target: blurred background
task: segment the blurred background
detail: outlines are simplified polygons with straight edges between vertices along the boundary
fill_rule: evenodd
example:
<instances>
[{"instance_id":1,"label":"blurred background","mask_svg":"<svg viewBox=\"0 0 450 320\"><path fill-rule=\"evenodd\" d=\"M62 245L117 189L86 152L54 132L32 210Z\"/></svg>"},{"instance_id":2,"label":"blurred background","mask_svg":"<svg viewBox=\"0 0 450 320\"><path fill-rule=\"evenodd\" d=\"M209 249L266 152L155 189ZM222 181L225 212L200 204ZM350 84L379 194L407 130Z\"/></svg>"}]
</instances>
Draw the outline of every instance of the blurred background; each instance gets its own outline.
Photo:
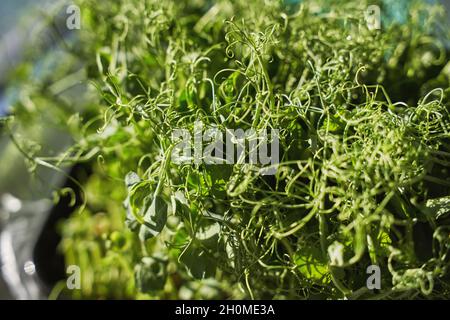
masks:
<instances>
[{"instance_id":1,"label":"blurred background","mask_svg":"<svg viewBox=\"0 0 450 320\"><path fill-rule=\"evenodd\" d=\"M43 231L50 220L53 205L50 201L53 191L63 185L66 178L62 172L46 169L37 171L35 175L31 175L23 158L7 136L1 135L0 141L0 214L0 299L43 299L48 293L45 275L38 274L36 264L41 260L54 264L38 269L47 271L52 283L59 278L53 270L60 270L63 263L62 257L56 255L57 238L47 238ZM70 34L65 34L58 17L63 15L68 2L40 0L1 0L0 5L0 116L8 115L9 106L21 98L17 92L26 90L26 84L21 82L20 68L29 68L33 69L33 79L29 79L29 83L44 81L45 75L60 69L59 63L67 53L64 47L70 40ZM31 122L18 130L24 133L33 135L56 153L70 144L70 136L64 128L55 124L55 119L50 119L50 112L42 114L40 121ZM82 105L82 99L73 99L74 95L80 96L80 82L77 78L75 83L61 89L60 98L74 101L74 105ZM21 65L21 58L34 56L39 57L30 64ZM41 254L51 253L50 257L41 259L37 258ZM43 245L42 250L36 248L41 241ZM48 23L48 17L52 17L52 23ZM75 60L74 65L82 66Z\"/></svg>"},{"instance_id":2,"label":"blurred background","mask_svg":"<svg viewBox=\"0 0 450 320\"><path fill-rule=\"evenodd\" d=\"M30 4L37 4L38 2L42 2L45 0L3 0L0 4L0 66L1 64L0 70L3 71L0 75L0 114L4 113L7 106L7 101L3 95L4 85L2 77L6 68L13 67L14 62L14 58L10 56L8 49L10 49L11 39L14 43L14 36L14 29L17 25L17 20L21 18L23 11L29 8ZM0 299L10 299L12 296L9 291L6 284L0 275Z\"/></svg>"}]
</instances>

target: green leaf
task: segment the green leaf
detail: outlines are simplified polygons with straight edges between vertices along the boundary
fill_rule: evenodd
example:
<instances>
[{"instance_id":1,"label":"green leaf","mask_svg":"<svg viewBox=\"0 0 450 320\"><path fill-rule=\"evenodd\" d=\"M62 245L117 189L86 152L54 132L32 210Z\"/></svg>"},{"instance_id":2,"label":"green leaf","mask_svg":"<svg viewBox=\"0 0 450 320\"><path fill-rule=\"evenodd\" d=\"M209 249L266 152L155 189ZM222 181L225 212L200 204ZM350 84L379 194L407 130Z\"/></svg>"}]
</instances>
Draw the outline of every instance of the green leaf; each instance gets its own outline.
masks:
<instances>
[{"instance_id":1,"label":"green leaf","mask_svg":"<svg viewBox=\"0 0 450 320\"><path fill-rule=\"evenodd\" d=\"M338 115L334 115L332 116L331 116L324 121L321 128L324 130L327 130L332 133L342 133L344 128L345 128L345 123L340 119Z\"/></svg>"},{"instance_id":2,"label":"green leaf","mask_svg":"<svg viewBox=\"0 0 450 320\"><path fill-rule=\"evenodd\" d=\"M210 256L199 246L195 242L191 244L183 254L180 260L184 265L191 276L197 279L202 279L214 276L217 266L217 261Z\"/></svg>"},{"instance_id":3,"label":"green leaf","mask_svg":"<svg viewBox=\"0 0 450 320\"><path fill-rule=\"evenodd\" d=\"M139 238L143 241L156 236L161 232L165 225L167 221L168 209L168 205L166 201L161 196L157 195L152 201L150 196L146 198L144 206L151 201L150 205L146 211L144 217L144 224L140 226L139 234Z\"/></svg>"},{"instance_id":4,"label":"green leaf","mask_svg":"<svg viewBox=\"0 0 450 320\"><path fill-rule=\"evenodd\" d=\"M126 199L123 203L127 213L126 216L125 223L128 228L133 231L137 231L139 226L139 222L136 219L132 212L133 208L130 199L130 194L128 195ZM130 172L126 175L125 180L125 184L127 188L129 193L134 185L138 184L141 180L138 175L134 172Z\"/></svg>"},{"instance_id":5,"label":"green leaf","mask_svg":"<svg viewBox=\"0 0 450 320\"><path fill-rule=\"evenodd\" d=\"M297 252L294 257L294 261L297 266L299 271L305 276L309 279L312 279L319 283L325 283L329 282L329 278L327 276L329 272L326 262L322 261L324 259L320 259L320 250L313 248L308 249L302 249L301 252Z\"/></svg>"}]
</instances>

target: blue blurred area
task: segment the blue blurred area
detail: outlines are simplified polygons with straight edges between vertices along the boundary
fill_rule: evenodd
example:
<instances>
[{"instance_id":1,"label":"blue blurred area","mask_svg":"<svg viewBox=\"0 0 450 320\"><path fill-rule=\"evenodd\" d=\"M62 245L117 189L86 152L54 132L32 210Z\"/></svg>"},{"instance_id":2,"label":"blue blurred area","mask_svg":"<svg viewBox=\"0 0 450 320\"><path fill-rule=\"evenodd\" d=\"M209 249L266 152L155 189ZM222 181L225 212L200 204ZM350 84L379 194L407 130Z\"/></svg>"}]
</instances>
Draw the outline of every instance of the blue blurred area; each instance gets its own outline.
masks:
<instances>
[{"instance_id":1,"label":"blue blurred area","mask_svg":"<svg viewBox=\"0 0 450 320\"><path fill-rule=\"evenodd\" d=\"M383 15L384 13L385 22L389 24L394 22L401 23L406 23L408 19L408 15L409 9L411 2L410 0L382 0L384 10ZM450 19L450 0L423 0L423 2L431 5L440 3L445 6L448 19Z\"/></svg>"},{"instance_id":2,"label":"blue blurred area","mask_svg":"<svg viewBox=\"0 0 450 320\"><path fill-rule=\"evenodd\" d=\"M6 32L10 30L15 27L16 21L19 17L22 10L27 6L33 3L35 4L41 2L38 0L0 0L0 37Z\"/></svg>"},{"instance_id":3,"label":"blue blurred area","mask_svg":"<svg viewBox=\"0 0 450 320\"><path fill-rule=\"evenodd\" d=\"M5 116L7 114L8 102L7 98L4 95L3 97L1 90L0 93L0 116Z\"/></svg>"},{"instance_id":4,"label":"blue blurred area","mask_svg":"<svg viewBox=\"0 0 450 320\"><path fill-rule=\"evenodd\" d=\"M388 23L396 22L399 23L405 23L408 18L408 13L409 7L411 3L411 0L380 0L384 8L385 9L383 13ZM426 3L432 4L441 3L446 7L447 11L447 15L450 20L450 0L422 0ZM304 0L283 0L288 5L292 5L299 4Z\"/></svg>"}]
</instances>

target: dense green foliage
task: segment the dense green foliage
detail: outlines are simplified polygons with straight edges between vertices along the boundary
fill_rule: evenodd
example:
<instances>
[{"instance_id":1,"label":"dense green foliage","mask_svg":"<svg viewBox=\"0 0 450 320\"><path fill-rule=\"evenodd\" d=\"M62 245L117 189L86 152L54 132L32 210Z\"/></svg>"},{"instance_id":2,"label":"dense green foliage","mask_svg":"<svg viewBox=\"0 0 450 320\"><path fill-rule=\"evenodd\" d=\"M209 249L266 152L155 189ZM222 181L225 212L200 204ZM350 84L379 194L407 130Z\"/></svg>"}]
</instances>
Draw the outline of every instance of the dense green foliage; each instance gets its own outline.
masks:
<instances>
[{"instance_id":1,"label":"dense green foliage","mask_svg":"<svg viewBox=\"0 0 450 320\"><path fill-rule=\"evenodd\" d=\"M31 153L22 145L32 167L42 165L54 167L88 161L94 171L83 186L83 205L62 227L62 248L68 263L82 267L82 289L64 292L76 298L324 298L450 298L449 250L450 246L450 136L449 91L450 71L447 52L448 31L441 25L442 8L413 2L405 9L409 17L404 23L383 21L382 30L368 30L364 20L367 1L303 1L300 6L279 1L211 1L125 0L109 1L77 0L82 11L82 27L70 51L83 58L85 74L90 83L88 110L70 117L61 115L70 125L75 144L61 156L44 156L45 150ZM175 165L169 157L174 144L169 133L178 127L193 130L194 120L220 128L280 129L280 163L274 176L263 176L257 168L247 164L225 165ZM381 290L366 289L366 267L374 264L381 267ZM35 104L46 89L44 85L29 93ZM25 106L16 105L17 119ZM386 12L389 0L379 5Z\"/></svg>"}]
</instances>

